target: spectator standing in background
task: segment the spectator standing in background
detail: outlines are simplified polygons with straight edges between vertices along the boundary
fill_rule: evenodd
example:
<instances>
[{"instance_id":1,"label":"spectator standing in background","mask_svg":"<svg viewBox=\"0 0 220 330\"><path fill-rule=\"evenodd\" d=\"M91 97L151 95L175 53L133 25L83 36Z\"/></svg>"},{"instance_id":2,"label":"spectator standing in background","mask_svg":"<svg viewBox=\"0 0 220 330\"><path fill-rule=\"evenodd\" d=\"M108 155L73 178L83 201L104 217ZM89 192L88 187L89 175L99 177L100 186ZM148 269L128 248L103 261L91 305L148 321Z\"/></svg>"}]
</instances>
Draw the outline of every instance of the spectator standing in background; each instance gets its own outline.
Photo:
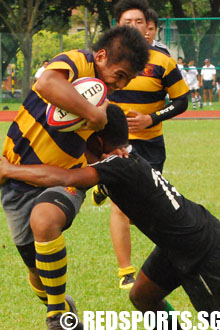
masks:
<instances>
[{"instance_id":1,"label":"spectator standing in background","mask_svg":"<svg viewBox=\"0 0 220 330\"><path fill-rule=\"evenodd\" d=\"M183 59L180 55L177 59L177 65L179 69L180 70L184 68L183 61Z\"/></svg>"},{"instance_id":2,"label":"spectator standing in background","mask_svg":"<svg viewBox=\"0 0 220 330\"><path fill-rule=\"evenodd\" d=\"M209 105L212 105L213 99L213 94L212 90L216 83L216 70L214 65L212 65L210 59L205 59L204 61L205 65L202 67L201 74L201 85L203 88L203 94L204 106L208 105L207 104L208 98L208 93L209 95Z\"/></svg>"},{"instance_id":3,"label":"spectator standing in background","mask_svg":"<svg viewBox=\"0 0 220 330\"><path fill-rule=\"evenodd\" d=\"M49 61L48 60L44 60L42 65L37 71L35 75L35 79L38 80L39 79L41 75L44 71L49 63Z\"/></svg>"},{"instance_id":4,"label":"spectator standing in background","mask_svg":"<svg viewBox=\"0 0 220 330\"><path fill-rule=\"evenodd\" d=\"M217 78L216 86L218 94L219 104L220 102L220 78Z\"/></svg>"},{"instance_id":5,"label":"spectator standing in background","mask_svg":"<svg viewBox=\"0 0 220 330\"><path fill-rule=\"evenodd\" d=\"M200 79L199 74L194 64L194 60L192 59L191 59L188 64L188 69L186 72L187 79L187 83L189 87L191 94L192 103L193 105L193 109L196 109L197 107L196 103L198 102L200 108L202 108L203 104L202 103L202 99L199 93L200 84L199 77Z\"/></svg>"},{"instance_id":6,"label":"spectator standing in background","mask_svg":"<svg viewBox=\"0 0 220 330\"><path fill-rule=\"evenodd\" d=\"M180 71L185 82L187 83L187 74L185 68L184 70L184 65L185 63L182 57L180 55L177 60L177 65Z\"/></svg>"}]
</instances>

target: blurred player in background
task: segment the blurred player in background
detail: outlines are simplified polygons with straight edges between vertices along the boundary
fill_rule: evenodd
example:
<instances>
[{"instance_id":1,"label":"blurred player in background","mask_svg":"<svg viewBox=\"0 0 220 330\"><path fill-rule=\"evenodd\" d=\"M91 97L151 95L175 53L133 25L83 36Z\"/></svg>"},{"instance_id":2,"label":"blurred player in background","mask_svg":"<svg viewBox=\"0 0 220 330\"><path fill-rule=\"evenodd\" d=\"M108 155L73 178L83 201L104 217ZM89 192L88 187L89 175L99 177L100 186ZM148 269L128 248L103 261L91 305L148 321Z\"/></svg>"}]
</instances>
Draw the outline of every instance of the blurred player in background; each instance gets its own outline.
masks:
<instances>
[{"instance_id":1,"label":"blurred player in background","mask_svg":"<svg viewBox=\"0 0 220 330\"><path fill-rule=\"evenodd\" d=\"M192 105L193 103L193 109L195 109L197 108L197 102L201 110L202 106L203 108L202 99L199 93L200 85L200 77L198 72L194 64L194 61L195 60L191 59L188 64L188 70L186 71L187 83L189 87L191 95Z\"/></svg>"},{"instance_id":2,"label":"blurred player in background","mask_svg":"<svg viewBox=\"0 0 220 330\"><path fill-rule=\"evenodd\" d=\"M151 166L158 171L162 172L166 156L165 153L165 147L162 129L162 121L169 119L183 112L187 109L188 103L187 95L189 90L183 79L177 67L176 62L171 56L155 47L150 46L150 56L144 70L123 89L115 91L109 98L110 101L119 105L126 114L129 128L129 141L139 154L150 162ZM130 289L135 281L134 275L136 271L130 260L131 254L130 225L129 219L112 201L111 206L110 226L113 244L119 267L118 274L120 278L119 287L122 289ZM138 29L146 37L149 16L147 0L120 0L115 7L115 16L117 24L121 26L127 25ZM104 201L106 197L101 188L97 186L93 192L93 200L96 205L101 205ZM165 105L165 99L167 92L171 101L169 104Z\"/></svg>"},{"instance_id":3,"label":"blurred player in background","mask_svg":"<svg viewBox=\"0 0 220 330\"><path fill-rule=\"evenodd\" d=\"M116 27L102 35L95 45L92 53L82 50L73 50L60 54L53 58L26 98L8 132L4 147L4 156L13 164L49 164L67 168L77 168L86 166L86 159L84 154L87 138L93 131L58 132L48 125L46 121L46 112L47 104L50 103L87 120L87 128L97 131L104 128L107 121L106 113L107 101L98 108L90 103L76 91L72 84L75 79L83 77L97 77L105 82L110 93L115 89L125 87L138 72L143 69L148 58L148 49L145 38L137 31L128 27ZM26 182L14 180L10 180L1 187L2 204L12 236L17 248L29 270L29 283L36 294L47 307L47 317L46 322L49 330L63 329L60 324L60 318L65 311L75 312L74 303L70 296L65 295L67 262L66 247L62 231L69 227L80 208L85 196L85 191L71 187L57 187L46 189L31 185ZM81 323L75 329L82 329Z\"/></svg>"},{"instance_id":4,"label":"blurred player in background","mask_svg":"<svg viewBox=\"0 0 220 330\"><path fill-rule=\"evenodd\" d=\"M42 65L37 71L35 75L35 79L38 80L39 79L41 75L44 71L49 63L49 61L48 60L44 60Z\"/></svg>"},{"instance_id":5,"label":"blurred player in background","mask_svg":"<svg viewBox=\"0 0 220 330\"><path fill-rule=\"evenodd\" d=\"M185 68L185 64L186 64L184 59L182 58L184 57L179 56L177 60L177 65L182 75L182 76L186 83L187 83L187 74Z\"/></svg>"},{"instance_id":6,"label":"blurred player in background","mask_svg":"<svg viewBox=\"0 0 220 330\"><path fill-rule=\"evenodd\" d=\"M204 61L205 65L202 67L201 74L201 85L203 88L203 96L204 106L208 105L207 104L208 98L209 95L209 105L212 105L213 99L213 91L212 91L215 86L216 82L216 70L214 65L212 65L210 59L205 59Z\"/></svg>"},{"instance_id":7,"label":"blurred player in background","mask_svg":"<svg viewBox=\"0 0 220 330\"><path fill-rule=\"evenodd\" d=\"M219 102L220 104L220 78L217 78L216 86L218 95Z\"/></svg>"}]
</instances>

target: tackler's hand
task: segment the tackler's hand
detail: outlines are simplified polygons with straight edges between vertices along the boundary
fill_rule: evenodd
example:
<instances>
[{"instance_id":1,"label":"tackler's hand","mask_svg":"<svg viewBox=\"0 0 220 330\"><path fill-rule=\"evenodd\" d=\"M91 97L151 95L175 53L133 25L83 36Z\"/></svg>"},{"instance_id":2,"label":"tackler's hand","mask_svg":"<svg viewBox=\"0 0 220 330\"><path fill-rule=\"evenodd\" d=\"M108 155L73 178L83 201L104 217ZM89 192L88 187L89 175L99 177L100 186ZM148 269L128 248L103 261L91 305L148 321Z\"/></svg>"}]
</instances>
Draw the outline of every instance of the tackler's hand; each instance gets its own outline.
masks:
<instances>
[{"instance_id":1,"label":"tackler's hand","mask_svg":"<svg viewBox=\"0 0 220 330\"><path fill-rule=\"evenodd\" d=\"M121 158L128 158L129 156L129 154L126 148L124 147L120 148L114 150L110 153L109 154L103 153L101 157L102 160L110 156L111 155L117 155Z\"/></svg>"}]
</instances>

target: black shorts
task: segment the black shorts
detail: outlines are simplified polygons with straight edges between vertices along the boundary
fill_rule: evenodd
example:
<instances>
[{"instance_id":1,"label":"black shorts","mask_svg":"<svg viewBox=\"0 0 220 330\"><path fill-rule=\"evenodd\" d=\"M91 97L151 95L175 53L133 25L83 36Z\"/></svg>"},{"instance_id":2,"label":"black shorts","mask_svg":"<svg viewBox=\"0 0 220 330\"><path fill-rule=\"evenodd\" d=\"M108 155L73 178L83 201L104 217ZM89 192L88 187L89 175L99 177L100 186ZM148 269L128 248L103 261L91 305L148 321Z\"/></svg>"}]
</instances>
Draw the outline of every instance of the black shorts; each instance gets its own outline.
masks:
<instances>
[{"instance_id":1,"label":"black shorts","mask_svg":"<svg viewBox=\"0 0 220 330\"><path fill-rule=\"evenodd\" d=\"M156 247L147 259L141 269L148 278L167 291L171 292L179 286L181 285L189 297L194 307L197 311L206 311L210 313L214 311L220 311L220 249L218 249L213 253L211 257L207 258L201 266L196 269L196 271L186 274L182 273L174 267L170 261L160 248Z\"/></svg>"},{"instance_id":2,"label":"black shorts","mask_svg":"<svg viewBox=\"0 0 220 330\"><path fill-rule=\"evenodd\" d=\"M146 260L142 267L142 270L147 277L148 277L154 282L160 286L164 289L171 292L172 291L182 284L181 283L176 270L168 259L167 257L160 248L156 246L150 255Z\"/></svg>"},{"instance_id":3,"label":"black shorts","mask_svg":"<svg viewBox=\"0 0 220 330\"><path fill-rule=\"evenodd\" d=\"M213 87L212 82L213 84L213 80L204 80L203 83L203 88L208 90L212 90Z\"/></svg>"},{"instance_id":4,"label":"black shorts","mask_svg":"<svg viewBox=\"0 0 220 330\"><path fill-rule=\"evenodd\" d=\"M193 88L191 89L190 89L189 93L191 94L197 92L199 93L200 89L199 88L197 89Z\"/></svg>"},{"instance_id":5,"label":"black shorts","mask_svg":"<svg viewBox=\"0 0 220 330\"><path fill-rule=\"evenodd\" d=\"M162 174L163 168L163 166L166 158L165 145L163 136L161 136L148 140L143 140L137 139L133 140L129 140L129 142L135 149L137 153L149 162L152 167L156 170L160 171Z\"/></svg>"}]
</instances>

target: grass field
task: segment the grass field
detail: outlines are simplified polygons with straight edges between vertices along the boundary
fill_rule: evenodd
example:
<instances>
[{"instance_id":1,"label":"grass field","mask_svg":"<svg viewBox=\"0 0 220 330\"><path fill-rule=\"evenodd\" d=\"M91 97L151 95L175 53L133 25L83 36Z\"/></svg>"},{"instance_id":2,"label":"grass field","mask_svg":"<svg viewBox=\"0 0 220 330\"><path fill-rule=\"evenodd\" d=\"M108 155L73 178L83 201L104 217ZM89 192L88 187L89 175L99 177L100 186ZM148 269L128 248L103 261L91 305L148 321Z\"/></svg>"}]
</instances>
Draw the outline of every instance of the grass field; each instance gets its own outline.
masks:
<instances>
[{"instance_id":1,"label":"grass field","mask_svg":"<svg viewBox=\"0 0 220 330\"><path fill-rule=\"evenodd\" d=\"M15 111L19 110L19 108L21 104L22 103L12 103L4 102L6 103L1 103L0 106L0 110L2 110L5 108L3 107L8 107L8 109L4 111L10 110L11 111Z\"/></svg>"},{"instance_id":2,"label":"grass field","mask_svg":"<svg viewBox=\"0 0 220 330\"><path fill-rule=\"evenodd\" d=\"M18 110L21 104L19 103L13 103L5 102L0 104L0 112L6 105L9 109L8 110L14 111ZM206 105L208 106L204 106L202 110L220 110L220 103L218 102L213 102L213 105L212 106ZM189 102L188 110L193 110L192 104L193 103ZM199 110L201 109L196 109Z\"/></svg>"},{"instance_id":3,"label":"grass field","mask_svg":"<svg viewBox=\"0 0 220 330\"><path fill-rule=\"evenodd\" d=\"M118 290L117 265L110 238L109 223L109 202L98 208L92 205L89 192L88 197L72 226L65 234L68 253L68 277L67 290L74 298L81 318L83 311L130 311L134 310L128 298L128 291ZM219 170L220 152L220 120L200 120L175 121L171 120L163 124L167 153L167 158L164 171L164 176L171 181L182 194L191 199L206 206L213 214L220 218L220 174ZM29 288L27 281L27 272L10 238L4 215L1 207L0 256L1 274L0 272L1 296L0 330L45 330L45 307L39 303L37 299ZM141 266L146 257L153 248L153 244L135 228L131 225L132 241L132 262L137 269ZM196 315L184 291L180 288L170 295L169 300L177 311L189 310L193 315L193 319L196 325ZM9 123L0 123L0 147L2 151L3 142ZM145 329L140 324L139 330Z\"/></svg>"}]
</instances>

